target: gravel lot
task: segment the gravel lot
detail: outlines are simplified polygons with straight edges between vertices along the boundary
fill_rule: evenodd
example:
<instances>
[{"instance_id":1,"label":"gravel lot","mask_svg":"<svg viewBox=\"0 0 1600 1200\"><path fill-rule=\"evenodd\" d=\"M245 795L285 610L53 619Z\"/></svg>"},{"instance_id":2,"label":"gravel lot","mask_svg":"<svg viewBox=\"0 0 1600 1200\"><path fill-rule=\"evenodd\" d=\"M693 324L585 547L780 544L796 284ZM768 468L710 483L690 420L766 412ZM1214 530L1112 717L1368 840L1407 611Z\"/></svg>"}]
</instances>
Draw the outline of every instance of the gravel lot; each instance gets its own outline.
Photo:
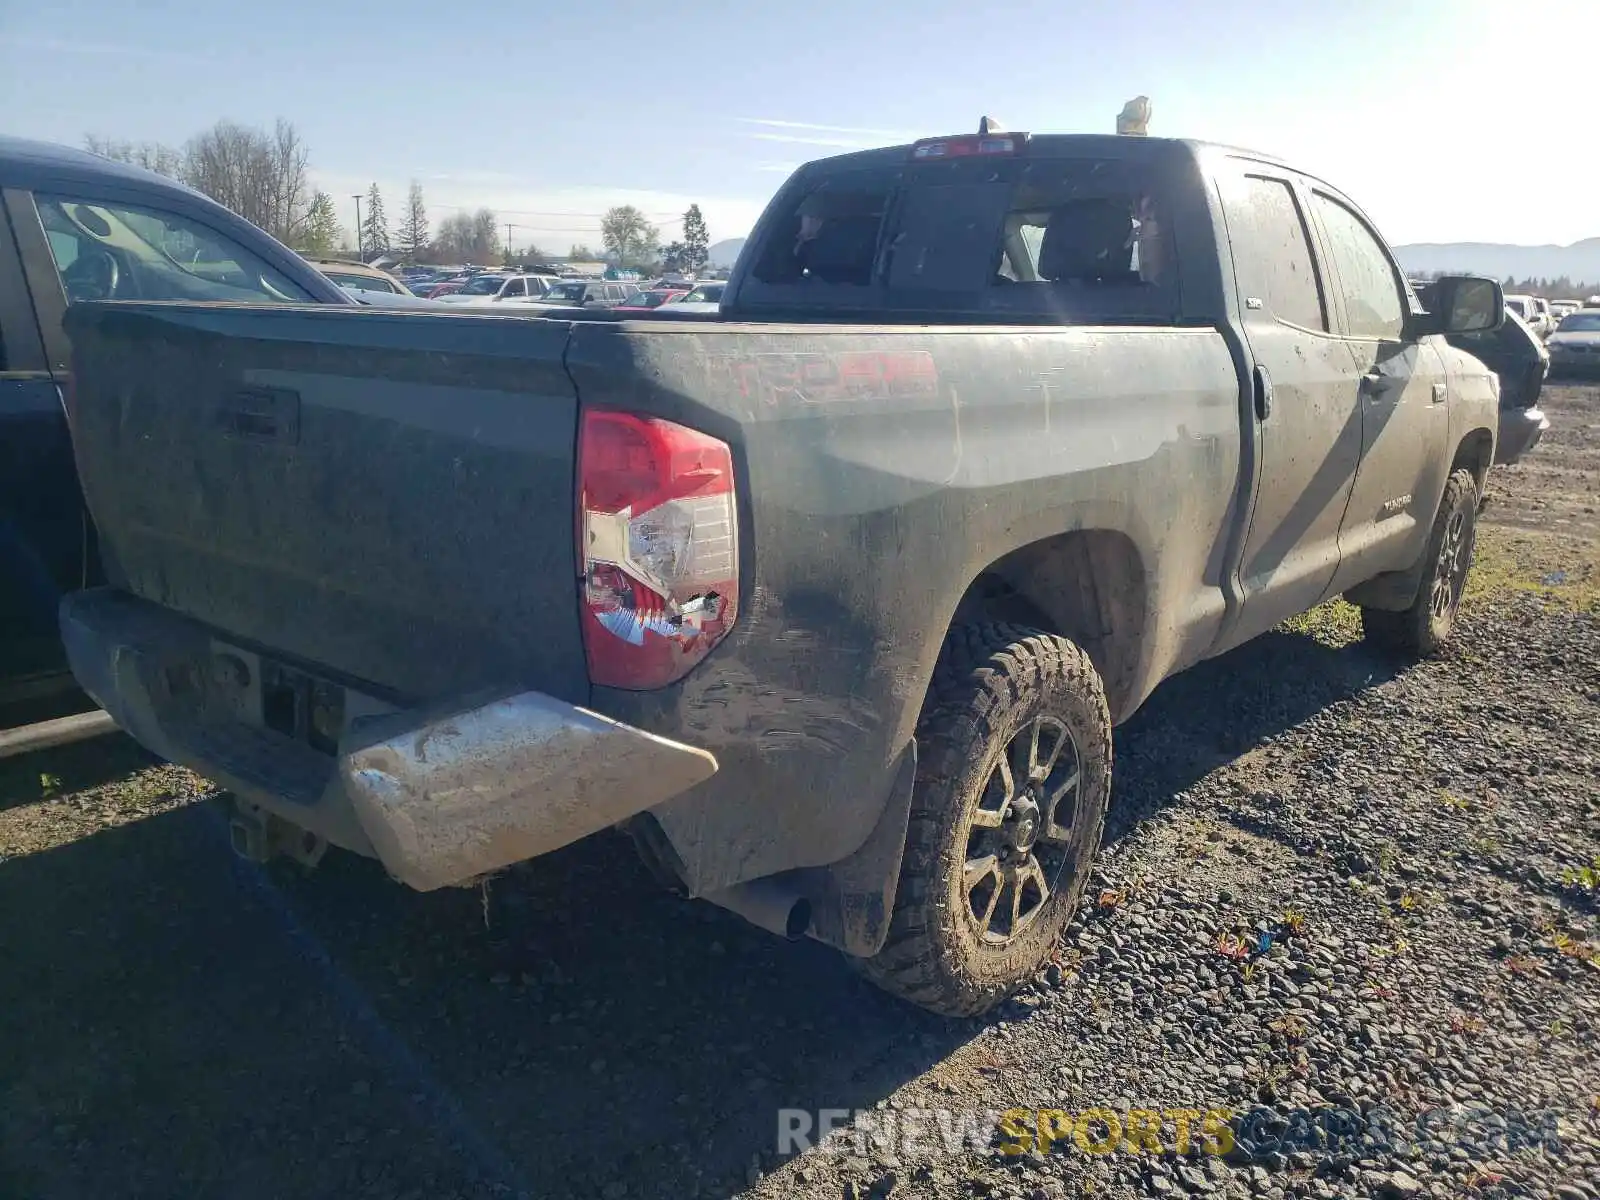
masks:
<instances>
[{"instance_id":1,"label":"gravel lot","mask_svg":"<svg viewBox=\"0 0 1600 1200\"><path fill-rule=\"evenodd\" d=\"M1477 1196L1600 1197L1600 881L1579 871L1600 865L1600 522L1600 388L1554 387L1545 405L1554 427L1528 464L1495 473L1464 624L1448 657L1400 674L1358 643L1354 610L1335 603L1167 685L1117 738L1117 790L1101 878L1059 957L1034 988L987 1022L944 1022L886 1000L818 945L783 945L717 910L660 896L620 842L596 838L498 883L487 908L476 891L419 896L387 882L374 864L332 855L317 872L234 861L205 783L179 768L150 766L120 738L0 765L0 1012L0 1196L47 1200L83 1197L312 1197L651 1196ZM943 1149L939 1133L779 1157L782 1108L871 1110L880 1130L910 1110L1131 1110L1227 1110L1227 1132L1179 1156L1170 1115L1143 1151L1085 1152L1069 1134L1046 1155L1019 1139ZM1093 1149L1109 1128L1093 1120L1079 1130Z\"/></svg>"}]
</instances>

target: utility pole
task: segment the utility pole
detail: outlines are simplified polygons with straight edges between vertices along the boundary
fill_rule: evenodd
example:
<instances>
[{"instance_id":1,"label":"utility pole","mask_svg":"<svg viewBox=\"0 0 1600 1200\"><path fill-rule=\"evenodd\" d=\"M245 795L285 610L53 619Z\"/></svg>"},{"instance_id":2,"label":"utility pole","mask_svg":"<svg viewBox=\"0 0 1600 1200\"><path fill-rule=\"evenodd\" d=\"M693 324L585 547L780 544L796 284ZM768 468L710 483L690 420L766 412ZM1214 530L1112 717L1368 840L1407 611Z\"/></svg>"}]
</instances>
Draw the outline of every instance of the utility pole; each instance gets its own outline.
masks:
<instances>
[{"instance_id":1,"label":"utility pole","mask_svg":"<svg viewBox=\"0 0 1600 1200\"><path fill-rule=\"evenodd\" d=\"M505 252L506 259L513 258L513 249L512 245L513 229L519 227L507 221L506 226L507 234Z\"/></svg>"},{"instance_id":2,"label":"utility pole","mask_svg":"<svg viewBox=\"0 0 1600 1200\"><path fill-rule=\"evenodd\" d=\"M358 259L364 262L364 243L361 219L361 195L357 194L353 196L356 207L356 226Z\"/></svg>"}]
</instances>

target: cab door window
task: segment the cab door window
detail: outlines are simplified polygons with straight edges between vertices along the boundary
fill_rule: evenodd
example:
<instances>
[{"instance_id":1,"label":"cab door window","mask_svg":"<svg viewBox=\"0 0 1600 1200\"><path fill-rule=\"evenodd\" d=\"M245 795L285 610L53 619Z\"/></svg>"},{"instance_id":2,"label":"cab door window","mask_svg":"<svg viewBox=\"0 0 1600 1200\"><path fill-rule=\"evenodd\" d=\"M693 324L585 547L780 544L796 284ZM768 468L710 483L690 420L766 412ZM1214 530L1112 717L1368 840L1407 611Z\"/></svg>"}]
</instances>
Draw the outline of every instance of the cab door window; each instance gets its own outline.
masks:
<instances>
[{"instance_id":1,"label":"cab door window","mask_svg":"<svg viewBox=\"0 0 1600 1200\"><path fill-rule=\"evenodd\" d=\"M1328 248L1334 269L1335 285L1343 300L1347 334L1352 337L1397 341L1403 336L1407 304L1396 270L1386 250L1364 221L1346 205L1319 191L1314 193L1314 205L1327 236Z\"/></svg>"},{"instance_id":2,"label":"cab door window","mask_svg":"<svg viewBox=\"0 0 1600 1200\"><path fill-rule=\"evenodd\" d=\"M34 198L67 300L183 300L287 303L308 303L312 296L252 252L198 222L176 214L143 207L68 196L40 194Z\"/></svg>"}]
</instances>

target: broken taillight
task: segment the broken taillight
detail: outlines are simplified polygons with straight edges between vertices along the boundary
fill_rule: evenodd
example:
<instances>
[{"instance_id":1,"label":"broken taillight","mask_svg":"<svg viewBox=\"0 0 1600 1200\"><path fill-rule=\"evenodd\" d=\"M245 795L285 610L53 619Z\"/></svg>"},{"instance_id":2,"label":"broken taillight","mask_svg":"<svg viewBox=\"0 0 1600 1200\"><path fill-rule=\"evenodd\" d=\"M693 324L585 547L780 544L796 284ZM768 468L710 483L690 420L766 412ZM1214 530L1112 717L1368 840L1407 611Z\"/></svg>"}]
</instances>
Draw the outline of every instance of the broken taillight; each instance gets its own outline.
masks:
<instances>
[{"instance_id":1,"label":"broken taillight","mask_svg":"<svg viewBox=\"0 0 1600 1200\"><path fill-rule=\"evenodd\" d=\"M738 593L737 516L731 449L721 440L666 420L623 412L592 410L583 415L578 454L578 552L584 644L592 683L634 691L662 687L686 675L730 631L736 618Z\"/></svg>"}]
</instances>

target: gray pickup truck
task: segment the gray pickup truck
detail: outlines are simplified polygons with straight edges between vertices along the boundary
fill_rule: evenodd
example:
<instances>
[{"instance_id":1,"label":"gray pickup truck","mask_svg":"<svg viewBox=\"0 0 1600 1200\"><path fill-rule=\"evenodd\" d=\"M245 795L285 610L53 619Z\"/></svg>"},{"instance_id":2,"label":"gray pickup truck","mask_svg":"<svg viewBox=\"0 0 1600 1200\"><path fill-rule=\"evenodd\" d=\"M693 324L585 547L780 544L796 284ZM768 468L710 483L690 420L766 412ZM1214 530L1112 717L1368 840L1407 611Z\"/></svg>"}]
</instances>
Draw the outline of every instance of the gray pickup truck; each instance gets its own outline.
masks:
<instances>
[{"instance_id":1,"label":"gray pickup truck","mask_svg":"<svg viewBox=\"0 0 1600 1200\"><path fill-rule=\"evenodd\" d=\"M774 931L836 945L887 989L939 1013L979 1013L1039 970L1079 897L1098 846L1110 788L1113 730L1166 678L1341 592L1361 607L1368 636L1400 653L1429 654L1452 632L1498 426L1495 377L1444 337L1497 327L1504 298L1491 279L1444 278L1425 312L1369 220L1339 191L1276 160L1225 147L1134 136L1034 136L988 132L836 157L799 168L759 221L714 321L563 314L541 319L209 304L93 303L68 312L76 365L68 403L76 456L111 585L67 598L61 626L77 678L135 739L229 787L239 851L316 858L329 843L373 857L414 889L461 885L606 828L624 828L665 881Z\"/></svg>"}]
</instances>

